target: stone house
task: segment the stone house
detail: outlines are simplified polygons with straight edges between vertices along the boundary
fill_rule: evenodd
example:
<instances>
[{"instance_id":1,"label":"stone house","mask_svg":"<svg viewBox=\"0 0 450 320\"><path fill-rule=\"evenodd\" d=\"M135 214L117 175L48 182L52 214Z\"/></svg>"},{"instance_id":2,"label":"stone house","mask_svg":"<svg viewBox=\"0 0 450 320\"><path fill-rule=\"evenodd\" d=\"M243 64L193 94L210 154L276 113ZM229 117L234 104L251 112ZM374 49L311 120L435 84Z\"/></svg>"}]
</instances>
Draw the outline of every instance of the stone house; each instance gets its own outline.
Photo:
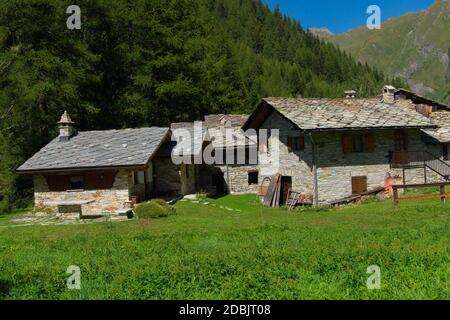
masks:
<instances>
[{"instance_id":1,"label":"stone house","mask_svg":"<svg viewBox=\"0 0 450 320\"><path fill-rule=\"evenodd\" d=\"M115 213L137 202L150 198L158 190L159 184L165 179L159 179L159 175L155 174L164 171L164 167L153 159L163 144L171 140L171 133L169 128L149 128L101 131L77 132L68 114L64 112L60 122L60 135L17 169L18 173L33 175L34 184L34 199L35 207L42 208L52 208L61 212L78 212L84 215L96 215L108 212Z\"/></svg>"},{"instance_id":2,"label":"stone house","mask_svg":"<svg viewBox=\"0 0 450 320\"><path fill-rule=\"evenodd\" d=\"M406 91L386 86L382 96L369 99L358 99L355 91L347 91L343 99L265 98L251 115L206 115L202 121L190 123L173 123L170 128L149 128L101 131L77 132L66 112L60 120L60 135L16 170L20 173L33 175L36 207L51 207L63 212L79 211L86 215L95 215L107 212L115 213L137 202L157 197L167 198L202 192L213 194L259 193L263 181L275 174L282 175L282 203L290 189L314 198L315 205L331 203L336 200L384 186L387 177L395 177L404 183L420 183L447 180L450 175L448 152L450 140L450 111L448 107ZM205 156L209 152L214 158L213 162L206 161ZM261 135L261 128L269 131L267 139ZM248 134L248 129L254 129L256 133ZM271 130L278 130L280 134L271 134Z\"/></svg>"},{"instance_id":3,"label":"stone house","mask_svg":"<svg viewBox=\"0 0 450 320\"><path fill-rule=\"evenodd\" d=\"M269 139L269 144L279 145L279 161L275 165L269 161L264 165L259 165L260 178L272 174L274 165L279 167L275 170L283 176L282 189L286 197L286 190L290 189L313 196L316 205L332 202L336 200L384 186L387 177L399 177L405 183L420 183L447 180L450 174L450 167L443 161L448 160L447 148L449 141L448 130L449 108L435 102L386 86L382 97L367 99L357 99L354 94L339 99L268 98L263 100L244 125L242 129L280 129L279 137ZM259 147L259 161L263 160L271 152Z\"/></svg>"},{"instance_id":4,"label":"stone house","mask_svg":"<svg viewBox=\"0 0 450 320\"><path fill-rule=\"evenodd\" d=\"M219 114L205 116L204 125L207 128L211 143L211 147L218 156L214 164L204 165L201 167L202 177L202 187L206 190L214 190L219 194L228 193L235 194L256 193L259 185L258 166L257 158L251 159L249 150L257 146L256 141L246 136L241 129L248 118L248 115L229 115ZM242 155L242 159L238 158Z\"/></svg>"}]
</instances>

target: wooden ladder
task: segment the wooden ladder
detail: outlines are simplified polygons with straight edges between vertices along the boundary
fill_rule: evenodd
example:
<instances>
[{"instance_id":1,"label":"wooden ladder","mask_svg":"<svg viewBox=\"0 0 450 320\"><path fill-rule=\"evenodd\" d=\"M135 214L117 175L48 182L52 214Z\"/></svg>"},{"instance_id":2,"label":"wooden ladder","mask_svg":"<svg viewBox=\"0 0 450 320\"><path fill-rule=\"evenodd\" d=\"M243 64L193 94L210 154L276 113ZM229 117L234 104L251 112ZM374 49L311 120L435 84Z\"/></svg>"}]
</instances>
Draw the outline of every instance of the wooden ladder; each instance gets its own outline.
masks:
<instances>
[{"instance_id":1,"label":"wooden ladder","mask_svg":"<svg viewBox=\"0 0 450 320\"><path fill-rule=\"evenodd\" d=\"M299 202L301 198L301 193L290 190L289 189L287 201L286 203L289 211L295 208Z\"/></svg>"}]
</instances>

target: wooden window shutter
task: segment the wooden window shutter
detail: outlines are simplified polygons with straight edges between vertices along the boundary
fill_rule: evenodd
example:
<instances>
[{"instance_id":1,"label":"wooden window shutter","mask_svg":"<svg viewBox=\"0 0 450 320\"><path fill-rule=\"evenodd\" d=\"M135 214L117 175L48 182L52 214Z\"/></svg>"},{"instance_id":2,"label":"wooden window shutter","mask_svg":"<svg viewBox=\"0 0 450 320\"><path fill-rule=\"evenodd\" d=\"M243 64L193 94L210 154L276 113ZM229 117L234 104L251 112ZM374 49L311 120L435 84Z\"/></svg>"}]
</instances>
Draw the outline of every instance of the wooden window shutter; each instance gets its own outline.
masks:
<instances>
[{"instance_id":1,"label":"wooden window shutter","mask_svg":"<svg viewBox=\"0 0 450 320\"><path fill-rule=\"evenodd\" d=\"M299 139L300 151L304 151L305 149L305 138L306 137L303 136L299 137Z\"/></svg>"},{"instance_id":2,"label":"wooden window shutter","mask_svg":"<svg viewBox=\"0 0 450 320\"><path fill-rule=\"evenodd\" d=\"M57 192L63 191L67 191L69 188L69 184L70 180L69 176L65 175L46 175L45 178L50 191Z\"/></svg>"},{"instance_id":3,"label":"wooden window shutter","mask_svg":"<svg viewBox=\"0 0 450 320\"><path fill-rule=\"evenodd\" d=\"M359 194L366 193L368 190L368 186L367 177L365 176L360 176L358 177L352 177L352 194Z\"/></svg>"},{"instance_id":4,"label":"wooden window shutter","mask_svg":"<svg viewBox=\"0 0 450 320\"><path fill-rule=\"evenodd\" d=\"M110 189L113 187L115 179L117 172L115 171L108 171L106 172L92 172L85 175L85 189L88 190L103 190Z\"/></svg>"},{"instance_id":5,"label":"wooden window shutter","mask_svg":"<svg viewBox=\"0 0 450 320\"><path fill-rule=\"evenodd\" d=\"M374 135L371 131L371 133L366 134L365 138L366 142L366 151L370 153L373 153L375 149L375 146Z\"/></svg>"},{"instance_id":6,"label":"wooden window shutter","mask_svg":"<svg viewBox=\"0 0 450 320\"><path fill-rule=\"evenodd\" d=\"M293 152L294 141L293 137L288 137L287 140L287 144L288 152L291 153Z\"/></svg>"},{"instance_id":7,"label":"wooden window shutter","mask_svg":"<svg viewBox=\"0 0 450 320\"><path fill-rule=\"evenodd\" d=\"M344 134L342 137L343 151L344 155L348 155L352 153L352 144L353 146L352 136L348 134Z\"/></svg>"}]
</instances>

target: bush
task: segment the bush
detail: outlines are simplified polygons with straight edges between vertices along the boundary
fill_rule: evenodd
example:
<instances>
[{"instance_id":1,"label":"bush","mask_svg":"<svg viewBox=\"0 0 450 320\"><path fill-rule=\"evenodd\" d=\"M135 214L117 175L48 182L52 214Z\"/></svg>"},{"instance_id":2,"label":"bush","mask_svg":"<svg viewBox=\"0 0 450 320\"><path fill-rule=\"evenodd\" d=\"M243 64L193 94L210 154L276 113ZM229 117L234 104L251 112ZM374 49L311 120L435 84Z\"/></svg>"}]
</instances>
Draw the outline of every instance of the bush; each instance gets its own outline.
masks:
<instances>
[{"instance_id":1,"label":"bush","mask_svg":"<svg viewBox=\"0 0 450 320\"><path fill-rule=\"evenodd\" d=\"M170 210L171 206L169 206L165 200L161 199L155 199L150 201L151 202L155 203L165 208Z\"/></svg>"},{"instance_id":2,"label":"bush","mask_svg":"<svg viewBox=\"0 0 450 320\"><path fill-rule=\"evenodd\" d=\"M151 219L167 217L174 212L173 208L167 204L164 200L156 199L149 202L143 203L138 205L134 210L136 216L140 219Z\"/></svg>"}]
</instances>

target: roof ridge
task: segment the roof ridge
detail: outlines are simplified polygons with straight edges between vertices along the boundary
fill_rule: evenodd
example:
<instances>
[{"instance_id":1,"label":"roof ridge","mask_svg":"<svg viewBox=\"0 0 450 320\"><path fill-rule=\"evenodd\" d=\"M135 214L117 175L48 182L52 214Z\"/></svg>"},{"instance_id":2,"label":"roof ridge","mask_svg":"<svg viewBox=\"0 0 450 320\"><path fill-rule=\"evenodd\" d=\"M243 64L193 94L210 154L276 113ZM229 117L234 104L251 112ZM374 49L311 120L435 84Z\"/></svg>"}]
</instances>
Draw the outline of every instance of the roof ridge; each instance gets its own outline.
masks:
<instances>
[{"instance_id":1,"label":"roof ridge","mask_svg":"<svg viewBox=\"0 0 450 320\"><path fill-rule=\"evenodd\" d=\"M163 129L168 130L171 128L167 127L160 127L154 126L156 127L151 126L153 127L132 128L114 129L93 130L81 131L76 131L79 133L91 133L108 132L112 132L129 131L137 130L152 129Z\"/></svg>"}]
</instances>

